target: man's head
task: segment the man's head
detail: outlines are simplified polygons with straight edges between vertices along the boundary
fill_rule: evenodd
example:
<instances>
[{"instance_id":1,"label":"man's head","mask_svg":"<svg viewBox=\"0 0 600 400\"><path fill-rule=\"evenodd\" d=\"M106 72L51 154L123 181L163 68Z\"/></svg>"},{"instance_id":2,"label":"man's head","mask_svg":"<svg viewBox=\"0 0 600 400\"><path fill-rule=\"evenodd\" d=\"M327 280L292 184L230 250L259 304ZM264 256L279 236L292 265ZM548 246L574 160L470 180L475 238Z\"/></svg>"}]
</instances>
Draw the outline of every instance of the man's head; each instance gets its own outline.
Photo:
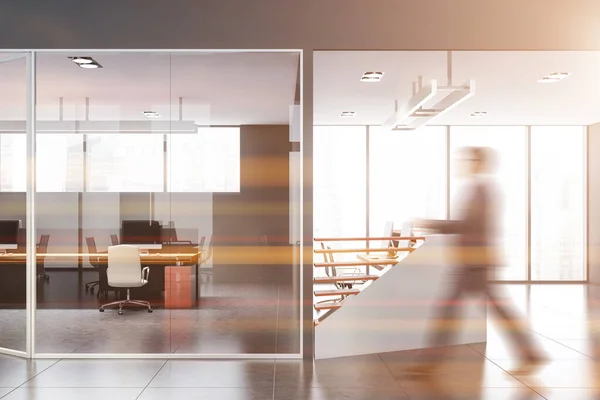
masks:
<instances>
[{"instance_id":1,"label":"man's head","mask_svg":"<svg viewBox=\"0 0 600 400\"><path fill-rule=\"evenodd\" d=\"M460 149L458 155L458 168L460 176L469 176L485 174L492 174L496 169L498 160L496 152L492 149L488 147L465 147Z\"/></svg>"}]
</instances>

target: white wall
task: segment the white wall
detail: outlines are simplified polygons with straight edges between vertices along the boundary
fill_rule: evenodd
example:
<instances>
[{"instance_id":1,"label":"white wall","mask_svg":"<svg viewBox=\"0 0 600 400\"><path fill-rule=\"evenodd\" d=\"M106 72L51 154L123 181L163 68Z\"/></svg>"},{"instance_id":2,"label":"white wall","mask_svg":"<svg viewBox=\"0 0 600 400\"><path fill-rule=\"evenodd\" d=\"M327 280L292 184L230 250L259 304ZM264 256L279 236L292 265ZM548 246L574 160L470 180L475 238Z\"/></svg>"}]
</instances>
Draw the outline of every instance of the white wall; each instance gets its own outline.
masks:
<instances>
[{"instance_id":1,"label":"white wall","mask_svg":"<svg viewBox=\"0 0 600 400\"><path fill-rule=\"evenodd\" d=\"M315 355L317 359L389 352L423 348L428 347L428 338L431 326L437 310L435 303L443 299L452 285L452 266L450 262L449 251L452 237L441 235L428 237L427 241L411 254L394 266L388 268L384 275L364 289L359 295L348 297L341 308L319 324L315 329ZM459 310L463 313L464 323L462 332L451 341L449 345L483 342L487 341L486 320L487 313L485 308L475 306L475 300L471 299L460 306Z\"/></svg>"},{"instance_id":2,"label":"white wall","mask_svg":"<svg viewBox=\"0 0 600 400\"><path fill-rule=\"evenodd\" d=\"M600 285L600 157L597 156L600 154L600 122L589 126L588 147L588 203L588 212L587 216L588 230L588 247L589 283L596 285Z\"/></svg>"}]
</instances>

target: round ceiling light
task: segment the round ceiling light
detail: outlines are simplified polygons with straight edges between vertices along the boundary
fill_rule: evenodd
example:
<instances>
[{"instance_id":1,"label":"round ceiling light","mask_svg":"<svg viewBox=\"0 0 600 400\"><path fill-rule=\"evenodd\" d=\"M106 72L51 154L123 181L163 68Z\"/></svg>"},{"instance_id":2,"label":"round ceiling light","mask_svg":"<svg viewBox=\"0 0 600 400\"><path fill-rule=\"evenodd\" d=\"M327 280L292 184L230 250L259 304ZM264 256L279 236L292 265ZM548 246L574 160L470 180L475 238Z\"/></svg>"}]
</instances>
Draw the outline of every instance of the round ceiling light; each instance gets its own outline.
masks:
<instances>
[{"instance_id":1,"label":"round ceiling light","mask_svg":"<svg viewBox=\"0 0 600 400\"><path fill-rule=\"evenodd\" d=\"M73 57L72 60L74 63L81 64L89 64L93 63L93 59L90 57Z\"/></svg>"}]
</instances>

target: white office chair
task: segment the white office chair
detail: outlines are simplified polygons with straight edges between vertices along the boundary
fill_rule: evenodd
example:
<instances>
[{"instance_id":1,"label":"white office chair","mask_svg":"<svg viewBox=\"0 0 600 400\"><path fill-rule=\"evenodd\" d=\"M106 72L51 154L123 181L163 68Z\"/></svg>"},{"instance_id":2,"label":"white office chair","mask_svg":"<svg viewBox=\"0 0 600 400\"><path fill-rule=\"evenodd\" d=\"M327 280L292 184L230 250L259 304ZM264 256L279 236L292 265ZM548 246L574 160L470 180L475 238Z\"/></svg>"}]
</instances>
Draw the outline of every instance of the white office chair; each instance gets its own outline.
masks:
<instances>
[{"instance_id":1,"label":"white office chair","mask_svg":"<svg viewBox=\"0 0 600 400\"><path fill-rule=\"evenodd\" d=\"M123 315L122 309L125 305L132 304L147 307L149 314L153 311L149 302L140 300L130 300L130 289L144 286L148 283L149 267L142 268L138 246L128 245L108 246L108 267L107 271L108 285L115 288L127 288L127 299L113 302L100 306L99 312L103 312L106 307L119 306L118 314Z\"/></svg>"}]
</instances>

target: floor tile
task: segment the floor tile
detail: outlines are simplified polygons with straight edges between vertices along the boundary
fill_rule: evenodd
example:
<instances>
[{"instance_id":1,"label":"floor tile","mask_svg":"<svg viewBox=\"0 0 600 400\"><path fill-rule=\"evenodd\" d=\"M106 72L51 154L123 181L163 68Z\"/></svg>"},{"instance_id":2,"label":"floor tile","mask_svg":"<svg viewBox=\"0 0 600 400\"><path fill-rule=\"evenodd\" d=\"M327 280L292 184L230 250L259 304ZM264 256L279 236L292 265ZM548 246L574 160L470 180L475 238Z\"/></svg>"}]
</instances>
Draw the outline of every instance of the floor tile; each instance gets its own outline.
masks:
<instances>
[{"instance_id":1,"label":"floor tile","mask_svg":"<svg viewBox=\"0 0 600 400\"><path fill-rule=\"evenodd\" d=\"M556 341L539 337L536 337L535 340L541 351L545 352L548 357L554 360L589 360L590 358L581 352L577 351L562 344ZM473 349L482 354L490 360L515 359L519 356L516 350L512 348L511 344L506 341L492 340L488 340L488 342L468 345Z\"/></svg>"},{"instance_id":2,"label":"floor tile","mask_svg":"<svg viewBox=\"0 0 600 400\"><path fill-rule=\"evenodd\" d=\"M108 399L115 400L136 400L144 388L53 388L19 388L2 398L2 400L79 400L83 399L88 400L104 400Z\"/></svg>"},{"instance_id":3,"label":"floor tile","mask_svg":"<svg viewBox=\"0 0 600 400\"><path fill-rule=\"evenodd\" d=\"M562 339L558 339L557 342L573 350L583 354L593 359L600 360L600 343L596 343L591 340L576 340Z\"/></svg>"},{"instance_id":4,"label":"floor tile","mask_svg":"<svg viewBox=\"0 0 600 400\"><path fill-rule=\"evenodd\" d=\"M600 374L597 370L598 366L590 360L586 361L582 360L555 360L542 367L533 374L526 376L518 376L518 379L529 387L550 388L591 388L596 386ZM517 360L499 360L495 362L504 370L509 371L519 364Z\"/></svg>"},{"instance_id":5,"label":"floor tile","mask_svg":"<svg viewBox=\"0 0 600 400\"><path fill-rule=\"evenodd\" d=\"M274 374L274 361L224 361L218 360L214 361L198 360L172 360L166 364L148 386L154 388L249 388L272 389Z\"/></svg>"},{"instance_id":6,"label":"floor tile","mask_svg":"<svg viewBox=\"0 0 600 400\"><path fill-rule=\"evenodd\" d=\"M548 400L585 400L600 399L600 389L584 388L536 388L535 390L538 392Z\"/></svg>"},{"instance_id":7,"label":"floor tile","mask_svg":"<svg viewBox=\"0 0 600 400\"><path fill-rule=\"evenodd\" d=\"M316 360L310 369L305 363L298 361L288 361L278 360L276 364L275 383L276 388L302 388L317 387L340 388L381 387L397 387L397 382L381 359L378 355L368 355L319 360Z\"/></svg>"},{"instance_id":8,"label":"floor tile","mask_svg":"<svg viewBox=\"0 0 600 400\"><path fill-rule=\"evenodd\" d=\"M297 389L288 389L281 387L275 389L274 400L332 400L337 399L360 400L409 400L409 398L399 384L394 387L387 386L382 388L376 387L355 388L347 387L338 388L328 387Z\"/></svg>"},{"instance_id":9,"label":"floor tile","mask_svg":"<svg viewBox=\"0 0 600 400\"><path fill-rule=\"evenodd\" d=\"M453 346L445 350L443 361L438 364L439 370L433 371L434 375L443 377L442 381L448 381L453 387L471 386L479 388L484 387L509 388L514 387L522 387L521 383L475 350L468 346ZM416 380L416 376L410 372L410 368L432 359L434 355L439 361L439 354L434 353L436 349L424 349L419 351L385 353L380 355L396 379L404 386Z\"/></svg>"},{"instance_id":10,"label":"floor tile","mask_svg":"<svg viewBox=\"0 0 600 400\"><path fill-rule=\"evenodd\" d=\"M428 383L419 389L421 390L410 389L409 395L411 400L442 400L446 399L451 400L546 400L533 390L524 386L519 388L481 388L475 386L463 389L459 391L440 385L436 387L436 384Z\"/></svg>"},{"instance_id":11,"label":"floor tile","mask_svg":"<svg viewBox=\"0 0 600 400\"><path fill-rule=\"evenodd\" d=\"M226 331L213 329L209 332L199 332L193 336L186 337L179 345L175 351L176 353L195 354L245 354L249 353L258 354L273 354L276 350L276 331L246 330L248 331Z\"/></svg>"},{"instance_id":12,"label":"floor tile","mask_svg":"<svg viewBox=\"0 0 600 400\"><path fill-rule=\"evenodd\" d=\"M14 388L0 388L0 398L1 398L12 391L16 389Z\"/></svg>"},{"instance_id":13,"label":"floor tile","mask_svg":"<svg viewBox=\"0 0 600 400\"><path fill-rule=\"evenodd\" d=\"M145 387L166 362L162 360L62 360L26 383L26 387L71 388L99 388L103 387L122 388L134 388Z\"/></svg>"},{"instance_id":14,"label":"floor tile","mask_svg":"<svg viewBox=\"0 0 600 400\"><path fill-rule=\"evenodd\" d=\"M235 388L147 388L138 399L141 400L154 400L175 399L198 400L202 399L237 400L268 400L272 399L273 389Z\"/></svg>"},{"instance_id":15,"label":"floor tile","mask_svg":"<svg viewBox=\"0 0 600 400\"><path fill-rule=\"evenodd\" d=\"M57 362L57 360L28 360L20 358L7 356L0 356L0 387L17 387L23 384L36 375L42 372Z\"/></svg>"}]
</instances>

